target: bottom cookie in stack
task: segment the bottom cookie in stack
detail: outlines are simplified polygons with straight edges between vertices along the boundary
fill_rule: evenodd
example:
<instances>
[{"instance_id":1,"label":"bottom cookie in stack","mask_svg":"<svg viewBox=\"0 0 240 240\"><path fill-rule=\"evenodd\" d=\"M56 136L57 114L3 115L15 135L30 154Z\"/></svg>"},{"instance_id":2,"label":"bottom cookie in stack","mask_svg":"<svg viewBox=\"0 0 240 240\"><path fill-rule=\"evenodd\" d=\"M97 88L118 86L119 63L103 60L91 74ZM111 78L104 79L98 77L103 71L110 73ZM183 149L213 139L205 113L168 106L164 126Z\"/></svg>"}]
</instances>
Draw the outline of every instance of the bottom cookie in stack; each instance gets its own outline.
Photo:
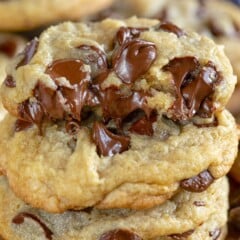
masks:
<instances>
[{"instance_id":1,"label":"bottom cookie in stack","mask_svg":"<svg viewBox=\"0 0 240 240\"><path fill-rule=\"evenodd\" d=\"M193 193L182 190L173 198L162 205L151 209L137 211L125 209L100 210L93 208L89 208L79 211L68 211L61 214L53 214L31 207L16 197L9 187L6 178L0 175L0 234L6 240L92 240L176 240L194 240L198 239L205 240L216 240L224 239L226 231L225 226L227 220L228 198L228 183L225 177L217 180L205 191L201 193Z\"/></svg>"}]
</instances>

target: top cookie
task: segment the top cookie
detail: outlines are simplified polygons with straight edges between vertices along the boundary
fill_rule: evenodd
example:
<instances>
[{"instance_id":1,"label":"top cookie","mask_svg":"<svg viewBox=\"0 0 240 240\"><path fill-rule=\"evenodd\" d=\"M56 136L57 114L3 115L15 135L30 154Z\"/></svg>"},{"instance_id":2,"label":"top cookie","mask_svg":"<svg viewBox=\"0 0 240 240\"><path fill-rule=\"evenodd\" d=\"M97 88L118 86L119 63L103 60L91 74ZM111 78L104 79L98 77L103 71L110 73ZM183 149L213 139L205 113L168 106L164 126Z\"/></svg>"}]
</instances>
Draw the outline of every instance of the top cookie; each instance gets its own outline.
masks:
<instances>
[{"instance_id":1,"label":"top cookie","mask_svg":"<svg viewBox=\"0 0 240 240\"><path fill-rule=\"evenodd\" d=\"M61 0L38 0L37 2L34 0L5 0L0 2L0 30L11 31L31 29L39 26L48 24L52 22L56 22L62 20L74 19L78 19L89 14L92 14L108 6L113 0L92 0L90 5L88 0L71 0L67 1Z\"/></svg>"},{"instance_id":2,"label":"top cookie","mask_svg":"<svg viewBox=\"0 0 240 240\"><path fill-rule=\"evenodd\" d=\"M94 205L103 208L123 207L139 209L160 204L175 193L180 186L195 191L204 191L214 179L225 175L230 168L236 154L238 144L235 123L231 115L223 109L233 90L236 79L233 75L231 66L222 49L209 39L190 32L186 32L171 24L162 24L157 20L132 18L124 21L109 19L99 23L66 23L50 28L41 35L39 39L34 39L8 69L8 77L1 89L4 104L14 117L7 117L0 127L0 136L1 166L3 173L7 175L11 187L18 196L34 206L57 212L72 208L78 209ZM182 180L192 177L205 184L197 190Z\"/></svg>"}]
</instances>

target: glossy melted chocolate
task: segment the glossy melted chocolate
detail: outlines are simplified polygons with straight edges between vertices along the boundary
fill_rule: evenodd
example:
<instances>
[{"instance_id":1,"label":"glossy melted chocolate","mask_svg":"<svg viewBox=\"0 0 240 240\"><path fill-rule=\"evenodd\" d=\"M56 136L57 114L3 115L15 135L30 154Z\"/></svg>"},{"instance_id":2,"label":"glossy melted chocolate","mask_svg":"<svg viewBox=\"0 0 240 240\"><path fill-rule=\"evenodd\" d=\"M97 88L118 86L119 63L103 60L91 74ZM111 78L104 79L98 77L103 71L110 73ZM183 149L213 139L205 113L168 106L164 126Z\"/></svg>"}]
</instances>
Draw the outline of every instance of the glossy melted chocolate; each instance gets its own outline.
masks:
<instances>
[{"instance_id":1,"label":"glossy melted chocolate","mask_svg":"<svg viewBox=\"0 0 240 240\"><path fill-rule=\"evenodd\" d=\"M175 120L185 120L191 118L201 110L202 115L206 115L208 116L212 114L212 112L206 112L211 110L211 108L203 107L201 106L206 106L205 101L208 101L209 97L214 93L215 85L221 81L221 75L217 72L215 67L212 62L209 62L203 66L201 66L198 60L194 57L190 57L175 58L171 60L168 64L163 67L163 70L171 72L176 91L176 99L172 107L173 116Z\"/></svg>"}]
</instances>

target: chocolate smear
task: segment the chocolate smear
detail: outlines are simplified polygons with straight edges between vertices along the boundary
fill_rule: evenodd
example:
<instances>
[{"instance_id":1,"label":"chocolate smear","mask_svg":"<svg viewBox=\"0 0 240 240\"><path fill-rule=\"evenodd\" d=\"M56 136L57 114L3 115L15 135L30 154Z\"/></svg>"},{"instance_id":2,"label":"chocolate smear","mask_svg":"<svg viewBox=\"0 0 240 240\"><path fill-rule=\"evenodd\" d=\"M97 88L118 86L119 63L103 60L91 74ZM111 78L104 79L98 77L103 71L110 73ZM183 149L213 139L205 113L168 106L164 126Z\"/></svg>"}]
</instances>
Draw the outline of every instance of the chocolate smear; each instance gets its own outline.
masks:
<instances>
[{"instance_id":1,"label":"chocolate smear","mask_svg":"<svg viewBox=\"0 0 240 240\"><path fill-rule=\"evenodd\" d=\"M214 179L210 172L206 170L205 170L198 175L191 178L187 179L181 181L180 186L185 190L192 192L202 192L204 191L213 183Z\"/></svg>"},{"instance_id":2,"label":"chocolate smear","mask_svg":"<svg viewBox=\"0 0 240 240\"><path fill-rule=\"evenodd\" d=\"M108 130L104 124L97 122L95 122L93 126L93 132L92 136L93 140L97 147L98 151L99 154L103 156L112 156L117 153L120 153L127 150L129 148L130 142L130 137L126 136L117 135Z\"/></svg>"},{"instance_id":3,"label":"chocolate smear","mask_svg":"<svg viewBox=\"0 0 240 240\"><path fill-rule=\"evenodd\" d=\"M43 230L45 234L45 237L50 240L52 240L52 237L53 233L39 218L34 215L30 213L25 212L21 212L23 213L20 213L16 216L13 218L12 222L16 224L20 224L24 223L24 219L27 218L31 219L40 225Z\"/></svg>"},{"instance_id":4,"label":"chocolate smear","mask_svg":"<svg viewBox=\"0 0 240 240\"><path fill-rule=\"evenodd\" d=\"M101 240L141 240L143 239L136 234L128 230L118 229L115 230L113 230L105 233L101 235L102 236L98 239Z\"/></svg>"}]
</instances>

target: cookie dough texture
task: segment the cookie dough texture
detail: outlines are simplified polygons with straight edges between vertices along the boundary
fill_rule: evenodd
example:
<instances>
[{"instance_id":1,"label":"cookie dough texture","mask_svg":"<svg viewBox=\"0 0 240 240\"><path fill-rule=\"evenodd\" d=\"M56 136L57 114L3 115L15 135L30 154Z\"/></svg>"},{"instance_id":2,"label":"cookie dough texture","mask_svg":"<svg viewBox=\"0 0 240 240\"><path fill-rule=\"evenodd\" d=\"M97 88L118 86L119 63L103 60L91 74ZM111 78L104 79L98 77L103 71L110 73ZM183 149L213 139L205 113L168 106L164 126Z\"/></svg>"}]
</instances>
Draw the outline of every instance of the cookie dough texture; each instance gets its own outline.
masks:
<instances>
[{"instance_id":1,"label":"cookie dough texture","mask_svg":"<svg viewBox=\"0 0 240 240\"><path fill-rule=\"evenodd\" d=\"M7 31L12 30L25 30L34 28L42 25L46 25L50 23L59 21L64 20L76 20L80 18L89 14L92 14L107 7L111 4L112 0L93 0L90 5L88 0L71 0L67 1L57 0L39 0L36 5L36 0L10 0L6 1L0 1L0 29Z\"/></svg>"},{"instance_id":2,"label":"cookie dough texture","mask_svg":"<svg viewBox=\"0 0 240 240\"><path fill-rule=\"evenodd\" d=\"M204 171L209 171L213 178L219 178L223 176L229 171L237 152L237 136L235 122L232 116L226 111L221 111L232 93L236 80L232 73L230 64L223 51L210 40L194 33L188 32L180 37L172 32L157 30L153 27L160 23L156 20L151 20L132 18L125 21L118 21L109 19L97 24L66 23L50 28L40 36L39 43L36 52L27 64L16 68L23 56L16 57L15 61L8 69L8 74L12 76L16 83L16 87L10 88L4 84L1 89L2 98L5 106L12 115L18 116L18 105L33 96L34 89L39 81L52 89L56 89L56 84L50 76L46 73L46 69L53 61L61 59L76 59L80 57L78 47L83 45L92 46L99 49L109 57L112 53L112 48L116 33L121 27L150 28L141 32L137 41L147 41L155 44L157 53L155 59L147 72L132 84L134 89L151 91L151 95L147 99L147 105L157 112L156 120L153 124L153 132L151 136L133 133L129 134L130 142L129 149L111 156L99 155L95 144L92 140L91 127L83 125L74 137L66 131L64 119L53 122L47 122L42 125L42 135L36 125L22 131L15 132L16 118L12 116L7 116L0 126L0 149L2 153L0 157L1 170L7 177L11 187L18 197L35 207L39 207L51 212L62 212L67 209L80 209L95 205L101 209L118 208L143 209L161 204L179 190L179 185L182 180L193 177ZM161 70L171 59L193 56L203 65L211 61L222 78L215 87L211 97L215 111L210 120L196 116L183 122L171 120L172 113L168 111L176 99L172 73ZM129 86L122 83L113 70L104 81L105 86ZM59 83L66 84L67 78L58 78ZM92 69L84 63L84 69Z\"/></svg>"},{"instance_id":3,"label":"cookie dough texture","mask_svg":"<svg viewBox=\"0 0 240 240\"><path fill-rule=\"evenodd\" d=\"M206 190L202 193L192 193L184 191L180 192L172 199L160 206L155 207L151 209L138 211L125 209L105 210L98 210L94 208L81 211L68 211L61 214L52 214L32 207L26 204L16 197L11 191L4 176L0 177L0 204L1 208L0 215L0 232L5 240L28 240L33 239L72 240L79 239L90 240L109 239L103 236L113 231L127 231L129 235L123 239L137 239L146 240L150 239L159 240L170 240L185 236L186 240L206 239L212 240L215 235L220 237L216 239L224 239L225 233L224 229L227 219L228 197L228 184L226 178L219 179ZM21 215L25 215L24 222L16 224L17 220ZM45 225L45 233L42 226Z\"/></svg>"}]
</instances>

